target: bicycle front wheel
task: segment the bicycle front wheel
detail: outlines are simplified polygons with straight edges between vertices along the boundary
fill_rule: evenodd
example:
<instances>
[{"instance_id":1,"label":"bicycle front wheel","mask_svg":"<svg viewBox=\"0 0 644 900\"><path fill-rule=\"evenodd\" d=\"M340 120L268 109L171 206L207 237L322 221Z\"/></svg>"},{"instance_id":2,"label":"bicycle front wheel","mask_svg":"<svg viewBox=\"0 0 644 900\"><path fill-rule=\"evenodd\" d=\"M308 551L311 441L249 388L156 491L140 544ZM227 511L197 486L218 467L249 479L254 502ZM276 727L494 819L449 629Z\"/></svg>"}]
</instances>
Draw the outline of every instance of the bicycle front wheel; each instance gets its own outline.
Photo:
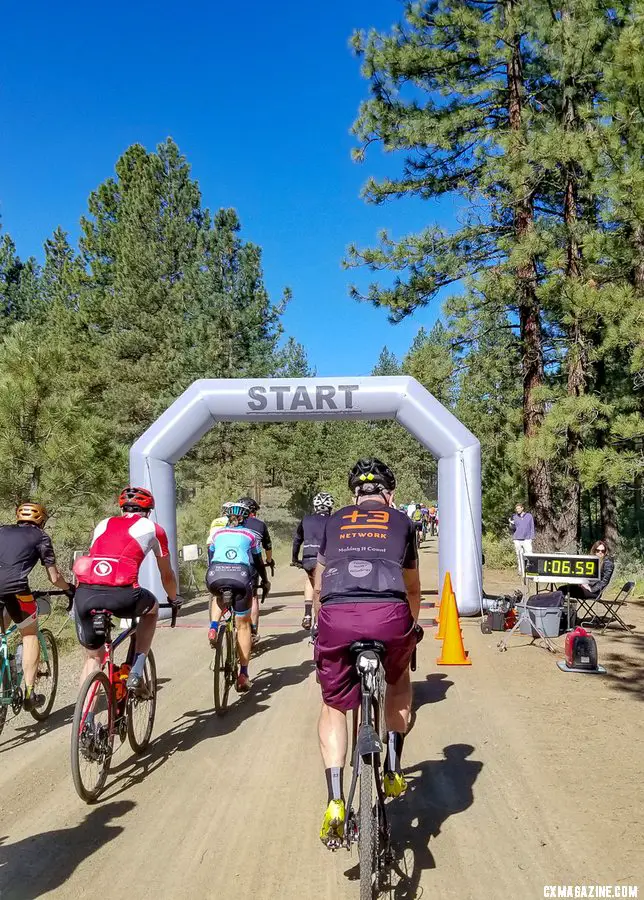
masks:
<instances>
[{"instance_id":1,"label":"bicycle front wheel","mask_svg":"<svg viewBox=\"0 0 644 900\"><path fill-rule=\"evenodd\" d=\"M76 704L72 729L71 746L71 766L74 785L79 796L87 803L94 803L104 787L111 761L114 738L114 708L112 688L107 675L100 671L91 674L86 680L80 691Z\"/></svg>"},{"instance_id":2,"label":"bicycle front wheel","mask_svg":"<svg viewBox=\"0 0 644 900\"><path fill-rule=\"evenodd\" d=\"M234 636L231 629L227 626L220 628L215 653L214 676L214 701L216 713L221 716L225 714L227 707L229 694L233 679L234 663L234 648L233 644Z\"/></svg>"},{"instance_id":3,"label":"bicycle front wheel","mask_svg":"<svg viewBox=\"0 0 644 900\"><path fill-rule=\"evenodd\" d=\"M55 700L57 691L59 666L57 645L53 633L48 629L42 629L39 634L40 648L40 657L34 687L34 692L45 696L45 703L42 707L31 709L31 715L38 721L42 721L49 716Z\"/></svg>"},{"instance_id":4,"label":"bicycle front wheel","mask_svg":"<svg viewBox=\"0 0 644 900\"><path fill-rule=\"evenodd\" d=\"M375 809L373 802L373 756L366 756L361 759L360 786L359 833L358 843L360 875L360 900L373 900L377 873Z\"/></svg>"},{"instance_id":5,"label":"bicycle front wheel","mask_svg":"<svg viewBox=\"0 0 644 900\"><path fill-rule=\"evenodd\" d=\"M147 656L144 668L144 678L147 690L147 694L141 698L130 694L127 701L127 730L129 742L133 751L138 754L143 752L148 746L152 733L156 711L157 693L157 676L155 660L151 649Z\"/></svg>"}]
</instances>

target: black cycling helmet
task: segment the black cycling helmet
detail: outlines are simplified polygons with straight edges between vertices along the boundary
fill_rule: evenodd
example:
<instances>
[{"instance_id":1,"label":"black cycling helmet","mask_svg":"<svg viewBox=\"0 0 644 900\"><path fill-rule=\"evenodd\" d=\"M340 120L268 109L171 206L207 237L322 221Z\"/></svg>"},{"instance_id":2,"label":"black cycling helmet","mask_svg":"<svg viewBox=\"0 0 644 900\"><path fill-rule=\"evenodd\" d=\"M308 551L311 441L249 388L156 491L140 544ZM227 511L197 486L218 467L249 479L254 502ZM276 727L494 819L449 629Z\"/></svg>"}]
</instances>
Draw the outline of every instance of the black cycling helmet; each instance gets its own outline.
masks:
<instances>
[{"instance_id":1,"label":"black cycling helmet","mask_svg":"<svg viewBox=\"0 0 644 900\"><path fill-rule=\"evenodd\" d=\"M388 466L377 458L365 458L358 461L349 473L348 486L352 492L358 491L363 494L370 494L393 491L396 486L396 479L394 474Z\"/></svg>"},{"instance_id":2,"label":"black cycling helmet","mask_svg":"<svg viewBox=\"0 0 644 900\"><path fill-rule=\"evenodd\" d=\"M239 498L238 503L243 504L248 507L251 514L256 513L260 507L258 503L252 497L248 496L243 497Z\"/></svg>"}]
</instances>

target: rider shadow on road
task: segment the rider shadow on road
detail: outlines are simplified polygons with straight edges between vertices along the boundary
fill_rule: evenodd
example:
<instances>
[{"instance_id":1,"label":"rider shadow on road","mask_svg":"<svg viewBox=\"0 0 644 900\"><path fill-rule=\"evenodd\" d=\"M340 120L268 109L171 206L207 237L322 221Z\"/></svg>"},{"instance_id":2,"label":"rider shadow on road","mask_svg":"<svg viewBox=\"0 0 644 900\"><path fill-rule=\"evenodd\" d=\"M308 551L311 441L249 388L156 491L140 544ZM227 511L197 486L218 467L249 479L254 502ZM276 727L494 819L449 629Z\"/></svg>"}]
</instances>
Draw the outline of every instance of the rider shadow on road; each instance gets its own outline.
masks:
<instances>
[{"instance_id":1,"label":"rider shadow on road","mask_svg":"<svg viewBox=\"0 0 644 900\"><path fill-rule=\"evenodd\" d=\"M482 762L468 759L476 749L470 744L451 744L443 749L444 758L440 760L428 760L405 769L409 789L402 798L388 804L392 831L392 841L395 860L391 873L390 896L396 900L410 900L417 897L423 871L437 868L430 844L440 834L443 823L451 816L466 811L474 801L474 784L483 766Z\"/></svg>"},{"instance_id":2,"label":"rider shadow on road","mask_svg":"<svg viewBox=\"0 0 644 900\"><path fill-rule=\"evenodd\" d=\"M22 747L45 734L71 723L76 705L72 704L54 710L42 723L33 719L27 714L23 713L20 720L26 723L21 725L14 724L15 733L0 745L0 754L17 747Z\"/></svg>"},{"instance_id":3,"label":"rider shadow on road","mask_svg":"<svg viewBox=\"0 0 644 900\"><path fill-rule=\"evenodd\" d=\"M289 666L262 670L254 677L251 692L240 698L232 689L229 701L231 705L224 716L217 716L214 709L186 711L176 722L174 726L152 741L146 753L135 759L130 758L112 770L112 774L117 776L105 793L105 799L110 800L144 780L163 766L166 761L177 752L188 752L202 742L233 732L251 717L268 709L268 699L280 689L303 682L315 668L314 660L306 660L296 666Z\"/></svg>"},{"instance_id":4,"label":"rider shadow on road","mask_svg":"<svg viewBox=\"0 0 644 900\"><path fill-rule=\"evenodd\" d=\"M424 681L412 681L412 710L409 731L413 728L416 721L418 710L425 705L442 701L446 699L447 692L454 682L448 679L447 674L435 672L427 675Z\"/></svg>"},{"instance_id":5,"label":"rider shadow on road","mask_svg":"<svg viewBox=\"0 0 644 900\"><path fill-rule=\"evenodd\" d=\"M70 827L47 831L9 844L4 844L5 838L0 838L0 895L3 900L35 900L65 883L79 865L99 849L122 833L125 825L109 824L130 812L137 805L129 799L94 807L79 824Z\"/></svg>"}]
</instances>

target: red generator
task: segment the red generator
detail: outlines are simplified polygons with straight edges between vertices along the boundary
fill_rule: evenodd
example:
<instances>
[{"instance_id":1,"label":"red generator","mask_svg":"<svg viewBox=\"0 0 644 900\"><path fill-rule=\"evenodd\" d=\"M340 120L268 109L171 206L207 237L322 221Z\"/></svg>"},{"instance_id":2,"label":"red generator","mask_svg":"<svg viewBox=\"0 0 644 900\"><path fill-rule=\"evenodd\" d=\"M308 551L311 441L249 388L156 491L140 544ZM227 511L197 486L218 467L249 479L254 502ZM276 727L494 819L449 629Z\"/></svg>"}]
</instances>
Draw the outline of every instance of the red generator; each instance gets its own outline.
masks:
<instances>
[{"instance_id":1,"label":"red generator","mask_svg":"<svg viewBox=\"0 0 644 900\"><path fill-rule=\"evenodd\" d=\"M567 671L596 673L606 671L598 665L596 641L594 637L583 628L579 626L575 630L566 634L565 641L565 663L558 664L561 669Z\"/></svg>"}]
</instances>

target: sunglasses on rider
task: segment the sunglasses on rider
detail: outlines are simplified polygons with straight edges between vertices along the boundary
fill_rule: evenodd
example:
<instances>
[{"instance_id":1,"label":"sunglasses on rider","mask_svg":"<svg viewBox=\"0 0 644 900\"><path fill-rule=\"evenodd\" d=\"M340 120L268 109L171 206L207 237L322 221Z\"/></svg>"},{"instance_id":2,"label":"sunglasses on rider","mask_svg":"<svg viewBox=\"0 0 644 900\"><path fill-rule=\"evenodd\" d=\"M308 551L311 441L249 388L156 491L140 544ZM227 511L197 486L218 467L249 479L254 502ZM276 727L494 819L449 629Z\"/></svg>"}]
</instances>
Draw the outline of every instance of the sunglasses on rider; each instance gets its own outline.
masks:
<instances>
[{"instance_id":1,"label":"sunglasses on rider","mask_svg":"<svg viewBox=\"0 0 644 900\"><path fill-rule=\"evenodd\" d=\"M606 553L606 548L604 547L597 547L596 550L597 553Z\"/></svg>"}]
</instances>

